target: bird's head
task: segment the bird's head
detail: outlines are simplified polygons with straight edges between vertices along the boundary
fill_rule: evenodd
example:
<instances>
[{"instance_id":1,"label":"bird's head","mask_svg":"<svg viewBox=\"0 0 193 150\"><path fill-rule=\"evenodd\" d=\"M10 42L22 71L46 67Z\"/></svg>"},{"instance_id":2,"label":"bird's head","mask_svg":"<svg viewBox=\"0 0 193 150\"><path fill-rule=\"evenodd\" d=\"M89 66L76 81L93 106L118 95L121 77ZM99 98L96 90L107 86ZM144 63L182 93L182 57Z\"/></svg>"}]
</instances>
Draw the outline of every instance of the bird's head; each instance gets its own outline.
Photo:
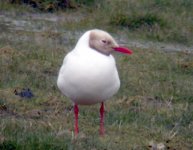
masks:
<instances>
[{"instance_id":1,"label":"bird's head","mask_svg":"<svg viewBox=\"0 0 193 150\"><path fill-rule=\"evenodd\" d=\"M123 53L130 54L128 55L132 54L132 51L129 49L128 48L119 46L116 41L115 41L111 35L106 32L101 30L95 29L96 30L92 30L90 31L89 42L89 46L94 49L106 55L110 55L113 51L117 51Z\"/></svg>"}]
</instances>

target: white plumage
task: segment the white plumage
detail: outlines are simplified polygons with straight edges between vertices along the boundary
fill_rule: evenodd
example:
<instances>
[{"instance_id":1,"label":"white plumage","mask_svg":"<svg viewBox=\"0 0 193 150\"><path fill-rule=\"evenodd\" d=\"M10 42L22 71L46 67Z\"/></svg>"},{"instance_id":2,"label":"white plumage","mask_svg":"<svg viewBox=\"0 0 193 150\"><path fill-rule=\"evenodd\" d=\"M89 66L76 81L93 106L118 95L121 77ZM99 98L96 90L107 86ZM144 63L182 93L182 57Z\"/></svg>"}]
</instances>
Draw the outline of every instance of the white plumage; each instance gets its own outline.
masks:
<instances>
[{"instance_id":1,"label":"white plumage","mask_svg":"<svg viewBox=\"0 0 193 150\"><path fill-rule=\"evenodd\" d=\"M100 134L103 135L104 133L104 106L103 102L113 96L118 90L120 86L120 82L118 74L114 57L111 54L112 51L118 51L124 53L131 54L132 51L124 47L120 47L111 36L107 32L100 30L94 29L96 30L91 30L82 35L78 41L75 47L72 51L68 53L66 57L64 58L63 63L60 69L57 82L58 87L63 94L69 98L74 102L75 126L75 134L77 135L79 131L78 126L78 111L79 113L78 105L89 105L97 103L101 103L100 114Z\"/></svg>"},{"instance_id":2,"label":"white plumage","mask_svg":"<svg viewBox=\"0 0 193 150\"><path fill-rule=\"evenodd\" d=\"M87 31L79 40L75 48L69 53L67 55L64 59L63 64L60 70L58 79L57 84L62 93L68 97L77 104L82 104L86 105L93 104L104 101L108 99L114 95L118 90L120 86L120 82L114 58L112 55L105 55L89 47L88 43L89 37L89 33L92 31Z\"/></svg>"}]
</instances>

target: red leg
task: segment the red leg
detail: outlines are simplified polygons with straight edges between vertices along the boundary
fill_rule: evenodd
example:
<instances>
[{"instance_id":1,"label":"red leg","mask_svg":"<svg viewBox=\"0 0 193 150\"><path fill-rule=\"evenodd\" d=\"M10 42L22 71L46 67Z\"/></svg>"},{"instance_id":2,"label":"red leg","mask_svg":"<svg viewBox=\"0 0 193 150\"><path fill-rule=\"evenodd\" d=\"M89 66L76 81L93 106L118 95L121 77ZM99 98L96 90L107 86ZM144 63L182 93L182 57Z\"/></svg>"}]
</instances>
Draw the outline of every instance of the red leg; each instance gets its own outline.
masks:
<instances>
[{"instance_id":1,"label":"red leg","mask_svg":"<svg viewBox=\"0 0 193 150\"><path fill-rule=\"evenodd\" d=\"M104 102L101 103L100 112L100 128L99 132L102 137L104 134Z\"/></svg>"},{"instance_id":2,"label":"red leg","mask_svg":"<svg viewBox=\"0 0 193 150\"><path fill-rule=\"evenodd\" d=\"M77 136L79 131L78 124L78 115L79 111L78 106L77 104L74 104L74 109L75 123L74 128L75 136Z\"/></svg>"}]
</instances>

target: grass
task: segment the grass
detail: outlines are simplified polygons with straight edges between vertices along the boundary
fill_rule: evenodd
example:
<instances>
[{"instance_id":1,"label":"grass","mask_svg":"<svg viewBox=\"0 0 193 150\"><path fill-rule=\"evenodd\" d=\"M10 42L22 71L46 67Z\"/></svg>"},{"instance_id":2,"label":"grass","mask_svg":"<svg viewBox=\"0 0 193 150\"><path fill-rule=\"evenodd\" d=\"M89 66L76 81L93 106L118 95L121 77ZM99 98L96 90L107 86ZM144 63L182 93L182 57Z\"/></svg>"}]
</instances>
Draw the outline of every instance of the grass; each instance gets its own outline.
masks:
<instances>
[{"instance_id":1,"label":"grass","mask_svg":"<svg viewBox=\"0 0 193 150\"><path fill-rule=\"evenodd\" d=\"M193 148L193 98L192 94L193 86L193 68L192 53L184 51L178 52L165 52L156 50L156 48L143 49L132 47L134 54L130 56L115 55L122 85L119 93L110 100L105 103L106 114L105 119L106 134L104 138L98 135L99 123L99 105L91 106L80 106L80 134L78 138L74 140L73 125L73 116L72 103L60 93L56 86L57 74L64 56L73 46L78 38L79 33L87 28L104 26L104 28L113 33L118 40L121 36L115 33L123 33L128 36L136 33L146 37L146 29L144 34L142 29L155 28L159 25L159 20L154 19L150 25L146 25L147 20L139 21L142 25L130 31L129 26L114 24L119 27L116 32L109 23L119 12L115 11L111 18L107 19L109 8L101 9L105 6L98 6L97 11L97 15L93 18L93 12L89 8L79 9L82 19L78 20L69 19L56 24L42 21L42 26L49 26L49 29L39 32L33 31L17 30L13 32L9 27L5 26L0 37L0 126L0 149L6 150L17 149L85 149L91 150L105 149L109 150L122 149L133 149L140 150L147 149L160 143L167 147L166 149L179 149L188 150ZM181 4L183 7L179 9L179 18L185 8L191 12L190 5L191 1L184 1L184 5L178 1L174 7L174 12L170 12L171 2L163 1L154 1L158 6L166 10L159 16L166 24L162 25L162 20L160 23L160 33L162 28L167 31L168 20L163 19L167 11L171 16ZM15 89L21 90L28 87L33 91L35 97L31 99L20 98L13 93ZM128 1L133 5L129 6L134 9L149 7L150 1L138 4L134 1ZM73 11L69 10L62 15L71 16L78 13ZM177 28L184 23L175 24L176 18L174 18L174 28ZM117 5L111 4L113 8L118 7L122 8L122 4ZM85 18L82 14L89 11L91 13ZM125 12L121 12L126 16L126 24L130 23ZM74 30L80 25L80 31ZM17 13L19 13L19 8L15 8ZM52 32L57 28L59 32ZM183 26L183 30L189 29ZM137 7L132 7L135 3ZM105 11L107 15L102 15ZM15 19L19 18L16 14ZM73 20L76 24L72 25Z\"/></svg>"},{"instance_id":2,"label":"grass","mask_svg":"<svg viewBox=\"0 0 193 150\"><path fill-rule=\"evenodd\" d=\"M192 112L193 101L192 92L193 87L192 76L193 67L190 65L184 68L184 66L190 63L192 56L183 52L175 53L167 53L154 50L135 49L135 52L132 57L122 56L117 57L122 86L118 94L113 99L106 103L106 125L107 135L101 139L98 134L99 114L99 106L85 107L80 107L80 136L77 140L73 141L73 118L72 103L61 95L56 86L56 82L57 72L61 64L64 51L62 49L58 50L54 49L41 49L41 47L35 47L23 49L16 49L13 47L7 47L1 44L1 52L5 52L1 56L1 92L1 105L5 105L7 109L1 109L0 134L3 140L0 146L4 149L11 149L7 147L13 147L12 149L115 149L119 148L124 149L147 149L148 145L151 140L166 144L173 148L188 149L192 149L192 123L193 119ZM13 94L14 88L30 87L36 96L32 99L23 99ZM5 61L7 53L13 59ZM167 139L171 142L166 143Z\"/></svg>"},{"instance_id":3,"label":"grass","mask_svg":"<svg viewBox=\"0 0 193 150\"><path fill-rule=\"evenodd\" d=\"M193 5L192 1L179 0L175 1L175 0L170 1L164 0L143 0L137 2L133 0L128 1L124 0L119 1L113 0L115 1L107 1L99 2L98 7L93 9L94 8L87 8L90 14L89 13L85 19L86 20L82 20L81 25L88 27L94 27L92 26L99 27L103 26L108 30L115 32L119 29L124 29L124 31L128 36L130 38L145 39L164 42L168 42L179 43L187 45L192 45L193 43L192 15ZM74 26L76 28L80 26L80 24Z\"/></svg>"},{"instance_id":4,"label":"grass","mask_svg":"<svg viewBox=\"0 0 193 150\"><path fill-rule=\"evenodd\" d=\"M69 20L62 23L62 26L72 30L76 30L78 28L82 29L95 28L101 28L102 25L105 30L109 30L113 32L117 32L117 29L122 29L128 36L130 38L158 41L162 42L177 43L183 44L189 46L193 44L193 29L192 24L193 2L190 0L173 0L169 1L165 0L141 0L137 2L133 0L128 1L124 0L119 1L115 0L111 1L104 0L106 1L84 0L80 1L70 1L76 5L77 5L76 9L70 9L66 8L64 11L69 13L73 15L70 17L79 16L81 19L75 24L73 24L74 21ZM8 10L15 9L15 5L8 4L3 2L2 1L0 6L1 10ZM17 13L26 11L26 7L22 6L16 9ZM45 0L44 3L46 4L52 2ZM29 9L28 5L28 11L38 11L36 10ZM45 9L48 7L45 4ZM72 13L73 12L79 12L77 13ZM51 1L56 2L58 1Z\"/></svg>"},{"instance_id":5,"label":"grass","mask_svg":"<svg viewBox=\"0 0 193 150\"><path fill-rule=\"evenodd\" d=\"M115 25L124 27L128 30L133 33L132 36L142 37L146 39L146 38L154 40L175 42L186 44L192 44L191 40L188 39L192 37L192 21L191 16L193 4L191 1L177 0L178 1L155 0L147 0L143 1L122 1L122 3L115 1L112 4L113 9L111 9L110 22ZM175 17L176 14L179 17Z\"/></svg>"}]
</instances>

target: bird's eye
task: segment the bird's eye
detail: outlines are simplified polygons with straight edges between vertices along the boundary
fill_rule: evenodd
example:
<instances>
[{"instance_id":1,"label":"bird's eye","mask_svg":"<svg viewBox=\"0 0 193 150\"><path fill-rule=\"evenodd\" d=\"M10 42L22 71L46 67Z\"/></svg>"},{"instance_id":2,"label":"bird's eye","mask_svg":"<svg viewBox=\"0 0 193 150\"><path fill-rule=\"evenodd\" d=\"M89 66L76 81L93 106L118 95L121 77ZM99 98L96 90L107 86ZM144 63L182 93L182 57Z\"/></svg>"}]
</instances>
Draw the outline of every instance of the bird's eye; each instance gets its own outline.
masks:
<instances>
[{"instance_id":1,"label":"bird's eye","mask_svg":"<svg viewBox=\"0 0 193 150\"><path fill-rule=\"evenodd\" d=\"M107 43L107 41L106 40L102 40L103 43Z\"/></svg>"}]
</instances>

